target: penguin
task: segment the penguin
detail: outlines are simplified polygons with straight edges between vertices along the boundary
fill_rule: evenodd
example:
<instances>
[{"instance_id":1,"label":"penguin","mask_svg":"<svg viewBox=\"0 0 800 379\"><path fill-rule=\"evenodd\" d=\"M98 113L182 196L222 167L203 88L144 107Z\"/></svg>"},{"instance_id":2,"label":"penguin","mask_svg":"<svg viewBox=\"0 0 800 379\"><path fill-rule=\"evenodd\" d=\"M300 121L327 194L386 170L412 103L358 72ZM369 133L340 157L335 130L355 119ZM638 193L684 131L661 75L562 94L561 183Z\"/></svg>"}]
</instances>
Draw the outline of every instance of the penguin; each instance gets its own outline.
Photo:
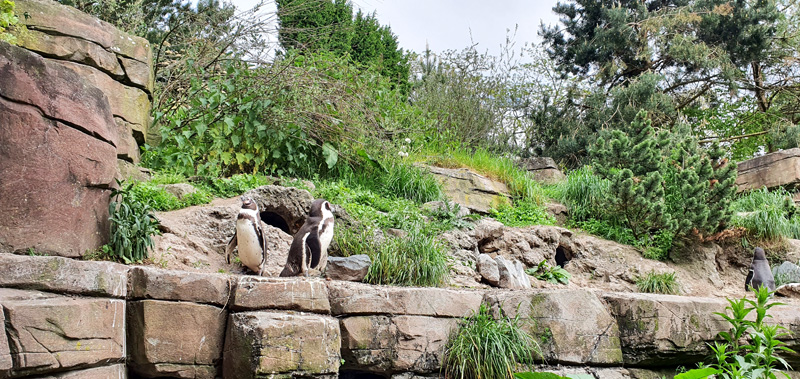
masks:
<instances>
[{"instance_id":1,"label":"penguin","mask_svg":"<svg viewBox=\"0 0 800 379\"><path fill-rule=\"evenodd\" d=\"M763 249L759 247L756 247L754 253L754 257L749 270L745 283L745 287L746 291L750 291L752 287L757 288L761 286L766 286L771 292L775 290L775 281L767 260Z\"/></svg>"},{"instance_id":2,"label":"penguin","mask_svg":"<svg viewBox=\"0 0 800 379\"><path fill-rule=\"evenodd\" d=\"M323 199L316 199L312 204L309 214L304 224L294 236L289 252L286 265L280 274L281 277L297 276L301 273L308 278L310 269L324 270L327 264L327 250L333 237L334 219L330 203Z\"/></svg>"},{"instance_id":3,"label":"penguin","mask_svg":"<svg viewBox=\"0 0 800 379\"><path fill-rule=\"evenodd\" d=\"M233 235L226 247L226 262L230 263L232 251L238 247L239 257L242 264L260 276L263 274L266 260L266 237L265 232L261 225L258 207L254 200L250 197L242 196L241 199L242 202L241 209L237 217L235 230Z\"/></svg>"}]
</instances>

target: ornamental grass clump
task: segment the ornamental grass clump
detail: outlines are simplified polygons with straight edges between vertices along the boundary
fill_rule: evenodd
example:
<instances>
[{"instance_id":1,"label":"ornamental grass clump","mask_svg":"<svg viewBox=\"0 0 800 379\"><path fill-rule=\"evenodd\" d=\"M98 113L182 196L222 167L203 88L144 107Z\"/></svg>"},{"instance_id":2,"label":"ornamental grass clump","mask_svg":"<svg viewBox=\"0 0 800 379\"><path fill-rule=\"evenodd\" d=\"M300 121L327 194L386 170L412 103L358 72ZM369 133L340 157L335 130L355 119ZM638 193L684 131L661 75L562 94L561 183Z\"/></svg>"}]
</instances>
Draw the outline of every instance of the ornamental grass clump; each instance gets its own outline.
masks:
<instances>
[{"instance_id":1,"label":"ornamental grass clump","mask_svg":"<svg viewBox=\"0 0 800 379\"><path fill-rule=\"evenodd\" d=\"M488 305L482 304L478 312L462 320L458 327L452 334L445 350L445 360L443 369L446 378L461 379L510 379L517 370L517 364L531 365L536 357L542 357L540 348L534 338L522 329L519 313L514 317L502 316L496 319L491 315Z\"/></svg>"}]
</instances>

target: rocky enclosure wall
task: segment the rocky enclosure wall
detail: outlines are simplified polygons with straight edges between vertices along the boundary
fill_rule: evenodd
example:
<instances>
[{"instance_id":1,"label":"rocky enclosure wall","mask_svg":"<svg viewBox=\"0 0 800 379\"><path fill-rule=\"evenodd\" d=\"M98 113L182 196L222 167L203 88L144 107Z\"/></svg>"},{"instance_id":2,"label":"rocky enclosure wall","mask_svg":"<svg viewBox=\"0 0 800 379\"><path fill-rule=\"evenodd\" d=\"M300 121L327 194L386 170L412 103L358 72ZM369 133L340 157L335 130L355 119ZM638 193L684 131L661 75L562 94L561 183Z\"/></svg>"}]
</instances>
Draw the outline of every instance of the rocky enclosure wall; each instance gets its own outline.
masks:
<instances>
[{"instance_id":1,"label":"rocky enclosure wall","mask_svg":"<svg viewBox=\"0 0 800 379\"><path fill-rule=\"evenodd\" d=\"M301 278L274 278L186 272L62 258L0 254L0 317L4 330L0 335L0 377L92 378L157 377L194 378L333 377L346 372L351 378L367 372L385 377L439 376L443 347L460 317L471 314L485 301L495 313L520 314L540 343L549 369L573 373L589 373L598 378L656 378L673 373L676 365L691 366L709 354L708 343L729 326L713 313L723 311L728 302L720 299L579 290L469 290L373 286L359 283ZM772 319L797 335L800 330L800 308L779 305L771 309ZM800 349L800 339L786 339L790 348ZM800 356L788 356L789 363L800 366Z\"/></svg>"},{"instance_id":2,"label":"rocky enclosure wall","mask_svg":"<svg viewBox=\"0 0 800 379\"><path fill-rule=\"evenodd\" d=\"M146 40L122 33L109 24L71 8L49 0L18 0L15 5L21 23L27 27L17 35L21 48L0 41L0 215L0 252L24 252L30 249L54 255L77 257L102 245L108 238L108 209L110 189L117 174L118 158L132 162L139 160L139 147L147 133L153 83L151 50Z\"/></svg>"}]
</instances>

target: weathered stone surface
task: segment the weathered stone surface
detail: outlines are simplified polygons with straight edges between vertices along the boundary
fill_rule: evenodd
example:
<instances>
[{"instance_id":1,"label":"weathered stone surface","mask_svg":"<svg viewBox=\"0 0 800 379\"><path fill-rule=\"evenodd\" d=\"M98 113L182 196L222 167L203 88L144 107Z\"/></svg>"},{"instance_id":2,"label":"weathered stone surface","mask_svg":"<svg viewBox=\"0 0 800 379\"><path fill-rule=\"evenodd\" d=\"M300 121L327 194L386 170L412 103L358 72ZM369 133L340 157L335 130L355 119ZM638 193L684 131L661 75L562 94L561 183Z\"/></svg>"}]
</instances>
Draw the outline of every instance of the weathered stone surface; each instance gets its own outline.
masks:
<instances>
[{"instance_id":1,"label":"weathered stone surface","mask_svg":"<svg viewBox=\"0 0 800 379\"><path fill-rule=\"evenodd\" d=\"M112 114L120 118L129 123L131 128L141 131L146 131L150 122L150 110L151 104L147 93L141 89L125 85L113 79L99 70L89 66L66 61L56 62L74 71L90 84L100 89L104 93L108 100Z\"/></svg>"},{"instance_id":2,"label":"weathered stone surface","mask_svg":"<svg viewBox=\"0 0 800 379\"><path fill-rule=\"evenodd\" d=\"M175 302L154 300L129 301L127 316L128 328L127 332L129 356L128 363L132 370L144 376L168 376L182 378L215 378L222 352L227 312L215 306L182 302Z\"/></svg>"},{"instance_id":3,"label":"weathered stone surface","mask_svg":"<svg viewBox=\"0 0 800 379\"><path fill-rule=\"evenodd\" d=\"M510 204L510 199L509 190L505 184L488 178L473 172L467 169L449 169L429 166L428 168L442 184L444 188L444 192L455 202L471 211L486 214L492 209L504 204Z\"/></svg>"},{"instance_id":4,"label":"weathered stone surface","mask_svg":"<svg viewBox=\"0 0 800 379\"><path fill-rule=\"evenodd\" d=\"M286 228L274 224L272 225L282 229L287 233L293 235L298 231L305 221L314 198L308 191L293 187L285 187L273 185L259 187L245 193L244 196L250 196L257 204L264 220L264 213L271 213L280 217L286 224Z\"/></svg>"},{"instance_id":5,"label":"weathered stone surface","mask_svg":"<svg viewBox=\"0 0 800 379\"><path fill-rule=\"evenodd\" d=\"M358 316L341 319L343 357L346 361L344 368L382 373L411 371L418 373L430 373L438 371L441 365L443 352L451 331L459 323L457 318L437 318L422 316Z\"/></svg>"},{"instance_id":6,"label":"weathered stone surface","mask_svg":"<svg viewBox=\"0 0 800 379\"><path fill-rule=\"evenodd\" d=\"M10 254L0 254L0 287L10 287L29 290L38 290L62 293L120 298L126 298L129 266L108 262L81 261L60 257L14 255Z\"/></svg>"},{"instance_id":7,"label":"weathered stone surface","mask_svg":"<svg viewBox=\"0 0 800 379\"><path fill-rule=\"evenodd\" d=\"M800 308L796 305L779 305L771 308L768 312L770 318L764 321L767 323L779 325L785 328L789 335L778 338L787 344L785 345L796 352L800 352L800 325ZM800 353L788 354L784 352L779 352L779 355L783 358L794 368L800 367Z\"/></svg>"},{"instance_id":8,"label":"weathered stone surface","mask_svg":"<svg viewBox=\"0 0 800 379\"><path fill-rule=\"evenodd\" d=\"M129 282L130 288L129 293L131 299L147 299L183 301L221 306L225 306L231 298L233 289L232 276L224 274L200 273L172 270L166 270L150 267L135 267L131 269Z\"/></svg>"},{"instance_id":9,"label":"weathered stone surface","mask_svg":"<svg viewBox=\"0 0 800 379\"><path fill-rule=\"evenodd\" d=\"M499 286L500 280L500 276L497 262L493 259L487 254L480 254L476 263L477 265L477 270L480 274L484 280L493 286Z\"/></svg>"},{"instance_id":10,"label":"weathered stone surface","mask_svg":"<svg viewBox=\"0 0 800 379\"><path fill-rule=\"evenodd\" d=\"M292 373L303 376L322 374L334 374L338 372L340 361L341 342L339 323L336 319L328 316L266 312L244 312L230 315L227 328L223 361L223 377L229 378L245 379Z\"/></svg>"},{"instance_id":11,"label":"weathered stone surface","mask_svg":"<svg viewBox=\"0 0 800 379\"><path fill-rule=\"evenodd\" d=\"M51 35L32 29L20 34L18 40L20 46L36 52L45 57L71 61L88 65L99 69L112 77L120 79L124 77L125 73L117 57L114 53L91 41L62 35Z\"/></svg>"},{"instance_id":12,"label":"weathered stone surface","mask_svg":"<svg viewBox=\"0 0 800 379\"><path fill-rule=\"evenodd\" d=\"M537 181L549 184L564 180L566 177L551 157L530 157L521 161L520 165L533 176L533 179Z\"/></svg>"},{"instance_id":13,"label":"weathered stone surface","mask_svg":"<svg viewBox=\"0 0 800 379\"><path fill-rule=\"evenodd\" d=\"M10 351L7 334L5 332L5 327L3 327L3 333L0 333L0 377L6 377L8 372L13 368L13 358ZM1 306L0 308L0 325L6 325L5 321L5 314Z\"/></svg>"},{"instance_id":14,"label":"weathered stone surface","mask_svg":"<svg viewBox=\"0 0 800 379\"><path fill-rule=\"evenodd\" d=\"M128 377L127 372L127 367L123 364L114 364L116 365L105 366L80 370L68 371L68 372L36 377L38 379L125 379Z\"/></svg>"},{"instance_id":15,"label":"weathered stone surface","mask_svg":"<svg viewBox=\"0 0 800 379\"><path fill-rule=\"evenodd\" d=\"M28 29L35 30L50 34L68 36L95 42L107 50L112 51L119 55L135 59L149 64L152 60L152 54L148 43L145 39L123 33L110 24L71 7L62 5L50 0L21 0L16 2L16 11L20 14L27 14L27 17L20 17L20 24L24 24Z\"/></svg>"},{"instance_id":16,"label":"weathered stone surface","mask_svg":"<svg viewBox=\"0 0 800 379\"><path fill-rule=\"evenodd\" d=\"M118 362L125 358L125 301L116 299L67 297L39 292L4 288L0 290L0 300L5 316L5 329L14 365L12 376L34 375L67 370L74 368Z\"/></svg>"},{"instance_id":17,"label":"weathered stone surface","mask_svg":"<svg viewBox=\"0 0 800 379\"><path fill-rule=\"evenodd\" d=\"M117 138L107 99L102 91L73 71L57 63L54 63L24 49L3 43L0 47L0 77L5 81L0 88L0 96L11 101L32 105L50 121L61 121L89 135L116 146Z\"/></svg>"},{"instance_id":18,"label":"weathered stone surface","mask_svg":"<svg viewBox=\"0 0 800 379\"><path fill-rule=\"evenodd\" d=\"M118 135L117 148L117 157L133 163L138 163L140 160L139 143L134 136L134 129L132 128L133 124L131 124L116 115L114 118ZM142 139L140 143L144 144L144 139Z\"/></svg>"},{"instance_id":19,"label":"weathered stone surface","mask_svg":"<svg viewBox=\"0 0 800 379\"><path fill-rule=\"evenodd\" d=\"M530 289L530 280L524 270L524 268L520 262L516 260L511 261L506 259L501 256L494 257L497 264L499 277L498 286L502 288L515 289Z\"/></svg>"},{"instance_id":20,"label":"weathered stone surface","mask_svg":"<svg viewBox=\"0 0 800 379\"><path fill-rule=\"evenodd\" d=\"M656 368L649 369L635 368L607 367L570 366L560 365L535 365L535 372L546 372L577 379L592 379L596 378L607 379L657 379L672 378L677 371L673 368L664 368L660 369Z\"/></svg>"},{"instance_id":21,"label":"weathered stone surface","mask_svg":"<svg viewBox=\"0 0 800 379\"><path fill-rule=\"evenodd\" d=\"M481 292L477 291L430 288L418 288L379 286L350 282L336 281L328 284L332 314L339 315L397 314L448 317L463 317L478 309L484 296Z\"/></svg>"},{"instance_id":22,"label":"weathered stone surface","mask_svg":"<svg viewBox=\"0 0 800 379\"><path fill-rule=\"evenodd\" d=\"M137 166L132 163L122 159L117 159L117 173L115 177L121 181L129 180L146 181L150 180L151 176L151 170Z\"/></svg>"},{"instance_id":23,"label":"weathered stone surface","mask_svg":"<svg viewBox=\"0 0 800 379\"><path fill-rule=\"evenodd\" d=\"M152 55L149 48L147 57L144 61L128 58L124 56L120 56L118 57L127 77L128 81L135 86L144 89L148 94L152 94L155 79L153 71Z\"/></svg>"},{"instance_id":24,"label":"weathered stone surface","mask_svg":"<svg viewBox=\"0 0 800 379\"><path fill-rule=\"evenodd\" d=\"M554 217L557 225L561 226L565 226L569 216L568 208L564 204L551 202L545 204L548 213Z\"/></svg>"},{"instance_id":25,"label":"weathered stone surface","mask_svg":"<svg viewBox=\"0 0 800 379\"><path fill-rule=\"evenodd\" d=\"M175 196L179 199L183 199L186 196L197 192L196 188L190 184L186 183L176 183L174 184L169 184L161 186L165 189L165 191Z\"/></svg>"},{"instance_id":26,"label":"weathered stone surface","mask_svg":"<svg viewBox=\"0 0 800 379\"><path fill-rule=\"evenodd\" d=\"M617 321L609 312L595 293L584 290L547 290L545 291L528 291L500 292L487 295L487 302L492 305L492 309L496 314L502 307L503 313L511 317L518 315L524 320L532 320L526 326L539 342L546 361L552 363L606 365L623 364L623 358Z\"/></svg>"},{"instance_id":27,"label":"weathered stone surface","mask_svg":"<svg viewBox=\"0 0 800 379\"><path fill-rule=\"evenodd\" d=\"M737 175L736 184L739 192L767 187L769 189L777 187L785 187L791 189L795 188L800 182L800 147L771 153L742 162L737 163L738 177Z\"/></svg>"},{"instance_id":28,"label":"weathered stone surface","mask_svg":"<svg viewBox=\"0 0 800 379\"><path fill-rule=\"evenodd\" d=\"M329 314L331 309L328 297L328 287L324 281L318 279L296 278L268 278L252 276L240 276L236 285L232 306L236 310L252 310L271 309L300 311Z\"/></svg>"},{"instance_id":29,"label":"weathered stone surface","mask_svg":"<svg viewBox=\"0 0 800 379\"><path fill-rule=\"evenodd\" d=\"M727 331L730 325L713 312L723 312L728 304L724 299L700 298L693 298L669 295L618 293L605 293L603 296L618 323L624 364L645 366L650 365L686 365L702 361L710 352L707 343L713 343L720 331Z\"/></svg>"},{"instance_id":30,"label":"weathered stone surface","mask_svg":"<svg viewBox=\"0 0 800 379\"><path fill-rule=\"evenodd\" d=\"M775 291L777 296L796 298L800 299L800 283L790 283L779 286Z\"/></svg>"},{"instance_id":31,"label":"weathered stone surface","mask_svg":"<svg viewBox=\"0 0 800 379\"><path fill-rule=\"evenodd\" d=\"M326 271L326 277L333 280L338 280L360 282L365 278L369 270L371 264L371 260L368 255L362 254L346 257L328 257Z\"/></svg>"},{"instance_id":32,"label":"weathered stone surface","mask_svg":"<svg viewBox=\"0 0 800 379\"><path fill-rule=\"evenodd\" d=\"M800 283L800 266L791 262L785 261L782 264L772 269L773 275L776 281L776 282L787 283Z\"/></svg>"}]
</instances>

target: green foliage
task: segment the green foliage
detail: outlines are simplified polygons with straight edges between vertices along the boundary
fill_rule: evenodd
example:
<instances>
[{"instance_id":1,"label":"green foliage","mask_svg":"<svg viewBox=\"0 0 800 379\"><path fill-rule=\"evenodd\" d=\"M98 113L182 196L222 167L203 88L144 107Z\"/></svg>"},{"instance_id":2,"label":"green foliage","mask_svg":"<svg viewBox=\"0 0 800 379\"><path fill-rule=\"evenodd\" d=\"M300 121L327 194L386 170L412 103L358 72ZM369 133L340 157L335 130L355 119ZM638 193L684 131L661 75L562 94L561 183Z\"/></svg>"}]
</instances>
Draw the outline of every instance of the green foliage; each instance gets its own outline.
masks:
<instances>
[{"instance_id":1,"label":"green foliage","mask_svg":"<svg viewBox=\"0 0 800 379\"><path fill-rule=\"evenodd\" d=\"M340 56L349 56L355 63L366 66L375 67L382 76L389 78L396 87L406 91L408 86L409 67L408 58L398 46L397 39L388 26L381 26L374 14L364 14L360 9L354 16L351 2L339 0L278 0L277 4L280 20L279 39L284 49L288 50L292 49L307 50L315 52L328 51Z\"/></svg>"},{"instance_id":2,"label":"green foliage","mask_svg":"<svg viewBox=\"0 0 800 379\"><path fill-rule=\"evenodd\" d=\"M489 215L498 221L509 227L522 227L536 225L555 225L555 218L547 212L547 209L543 206L530 201L518 201L513 205L503 204L496 208L490 209Z\"/></svg>"},{"instance_id":3,"label":"green foliage","mask_svg":"<svg viewBox=\"0 0 800 379\"><path fill-rule=\"evenodd\" d=\"M12 44L16 44L16 37L7 31L14 28L19 21L18 17L14 14L15 2L8 0L0 0L0 40Z\"/></svg>"},{"instance_id":4,"label":"green foliage","mask_svg":"<svg viewBox=\"0 0 800 379\"><path fill-rule=\"evenodd\" d=\"M717 369L708 367L702 368L692 370L676 375L673 379L705 379L712 375L721 373L721 371Z\"/></svg>"},{"instance_id":5,"label":"green foliage","mask_svg":"<svg viewBox=\"0 0 800 379\"><path fill-rule=\"evenodd\" d=\"M115 200L109 203L110 238L109 246L115 257L126 263L140 262L148 257L148 250L153 247L152 235L160 234L158 220L152 215L151 208L144 199L140 198L134 189L135 183L118 184L121 188L112 190L111 198Z\"/></svg>"},{"instance_id":6,"label":"green foliage","mask_svg":"<svg viewBox=\"0 0 800 379\"><path fill-rule=\"evenodd\" d=\"M784 238L800 238L800 216L790 194L785 190L769 191L765 188L740 194L733 202L731 208L737 213L731 221L734 226L744 227L753 238L774 241Z\"/></svg>"},{"instance_id":7,"label":"green foliage","mask_svg":"<svg viewBox=\"0 0 800 379\"><path fill-rule=\"evenodd\" d=\"M548 188L549 194L557 200L561 202L568 207L571 219L578 222L587 221L605 213L606 209L606 201L609 195L610 185L610 181L595 174L591 166L587 165L567 173L567 179Z\"/></svg>"},{"instance_id":8,"label":"green foliage","mask_svg":"<svg viewBox=\"0 0 800 379\"><path fill-rule=\"evenodd\" d=\"M560 283L566 285L571 277L571 274L560 266L550 266L546 260L542 260L537 266L536 268L532 268L525 270L526 274L536 277L537 279L546 281L552 283Z\"/></svg>"},{"instance_id":9,"label":"green foliage","mask_svg":"<svg viewBox=\"0 0 800 379\"><path fill-rule=\"evenodd\" d=\"M785 342L778 340L789 335L784 326L765 324L765 318L770 317L767 313L771 307L783 304L769 301L771 293L764 286L754 290L755 294L754 301L745 297L736 300L728 299L729 305L724 313L713 313L725 319L732 326L728 331L720 332L719 336L724 342L716 342L711 346L716 362L711 364L707 367L693 370L676 377L681 379L698 378L705 378L702 374L715 374L717 378L733 379L738 378L776 378L778 373L789 377L778 368L792 369L777 353L782 352L793 354L795 352L785 346ZM751 321L746 319L748 315L755 310L755 319ZM743 345L740 341L747 341Z\"/></svg>"},{"instance_id":10,"label":"green foliage","mask_svg":"<svg viewBox=\"0 0 800 379\"><path fill-rule=\"evenodd\" d=\"M503 315L496 319L492 316L488 305L482 304L478 312L462 320L457 329L453 331L445 348L444 369L445 376L449 378L478 379L512 379L518 363L530 365L536 357L542 357L540 349L534 338L523 330L519 313L513 318Z\"/></svg>"},{"instance_id":11,"label":"green foliage","mask_svg":"<svg viewBox=\"0 0 800 379\"><path fill-rule=\"evenodd\" d=\"M440 287L446 285L450 269L449 256L446 248L435 236L423 232L418 228L408 230L408 236L402 238L388 237L382 242L371 256L372 262L367 275L364 281L373 284L408 286L423 286Z\"/></svg>"},{"instance_id":12,"label":"green foliage","mask_svg":"<svg viewBox=\"0 0 800 379\"><path fill-rule=\"evenodd\" d=\"M201 188L217 197L226 198L235 197L255 188L266 185L275 184L275 179L267 176L255 174L237 174L227 178L205 177L201 177L197 183L199 188Z\"/></svg>"},{"instance_id":13,"label":"green foliage","mask_svg":"<svg viewBox=\"0 0 800 379\"><path fill-rule=\"evenodd\" d=\"M640 276L635 279L636 286L640 292L650 293L671 294L678 294L679 289L675 274L674 272L668 273L663 273L659 274L652 271L643 276Z\"/></svg>"}]
</instances>

